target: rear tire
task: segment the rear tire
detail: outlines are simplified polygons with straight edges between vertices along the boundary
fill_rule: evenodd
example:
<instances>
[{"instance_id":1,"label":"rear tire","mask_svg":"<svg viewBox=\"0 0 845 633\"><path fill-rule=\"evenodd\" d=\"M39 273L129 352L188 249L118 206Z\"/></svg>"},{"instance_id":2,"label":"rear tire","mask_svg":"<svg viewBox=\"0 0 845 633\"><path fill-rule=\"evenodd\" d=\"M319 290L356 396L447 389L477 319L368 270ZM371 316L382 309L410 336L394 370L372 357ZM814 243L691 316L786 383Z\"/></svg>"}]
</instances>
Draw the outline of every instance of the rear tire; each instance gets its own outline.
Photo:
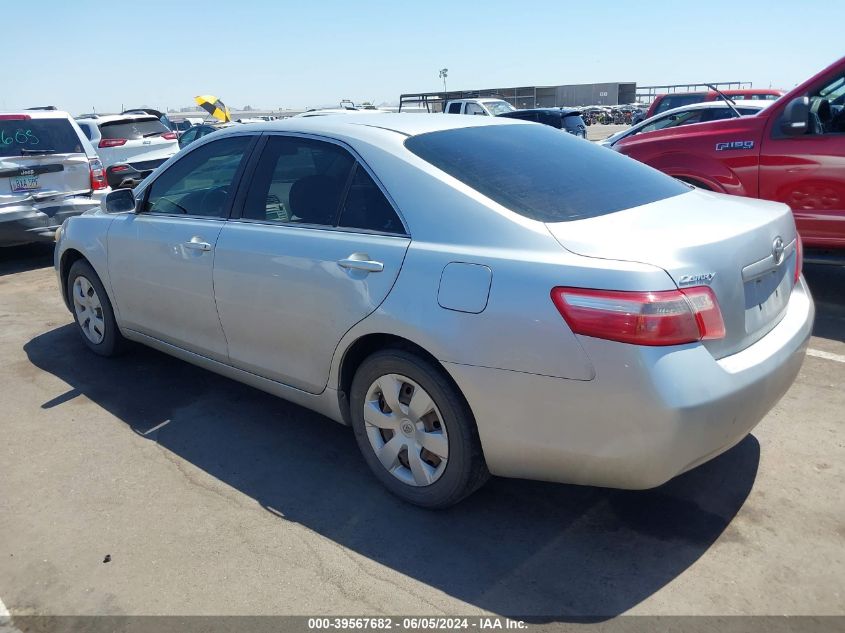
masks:
<instances>
[{"instance_id":1,"label":"rear tire","mask_svg":"<svg viewBox=\"0 0 845 633\"><path fill-rule=\"evenodd\" d=\"M352 424L359 447L365 460L375 475L390 492L408 502L426 508L443 508L453 505L482 486L489 477L473 417L461 395L440 369L418 355L399 349L388 349L371 355L359 367L354 377L350 392L350 408Z\"/></svg>"},{"instance_id":2,"label":"rear tire","mask_svg":"<svg viewBox=\"0 0 845 633\"><path fill-rule=\"evenodd\" d=\"M67 278L67 297L78 331L83 342L91 351L101 356L110 357L118 354L124 349L125 341L117 326L112 306L102 283L93 268L87 261L80 259L72 265Z\"/></svg>"}]
</instances>

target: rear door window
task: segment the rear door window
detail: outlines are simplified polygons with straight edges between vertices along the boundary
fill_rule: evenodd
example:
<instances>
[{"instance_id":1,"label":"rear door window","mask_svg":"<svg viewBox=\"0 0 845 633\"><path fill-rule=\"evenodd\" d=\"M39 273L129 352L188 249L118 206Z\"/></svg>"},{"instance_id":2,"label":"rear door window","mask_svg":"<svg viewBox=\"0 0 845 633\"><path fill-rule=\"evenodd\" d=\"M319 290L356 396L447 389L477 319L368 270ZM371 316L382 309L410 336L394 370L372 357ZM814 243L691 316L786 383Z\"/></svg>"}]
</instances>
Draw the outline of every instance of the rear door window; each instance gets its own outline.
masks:
<instances>
[{"instance_id":1,"label":"rear door window","mask_svg":"<svg viewBox=\"0 0 845 633\"><path fill-rule=\"evenodd\" d=\"M0 156L16 156L42 154L84 153L84 149L79 135L68 120L63 118L41 118L37 119L15 118L0 118Z\"/></svg>"},{"instance_id":2,"label":"rear door window","mask_svg":"<svg viewBox=\"0 0 845 633\"><path fill-rule=\"evenodd\" d=\"M599 216L689 192L690 187L643 164L546 126L499 125L461 128L421 134L407 139L404 146L411 152L494 201L523 216L543 222L570 221Z\"/></svg>"},{"instance_id":3,"label":"rear door window","mask_svg":"<svg viewBox=\"0 0 845 633\"><path fill-rule=\"evenodd\" d=\"M453 103L449 104L448 110L447 113L450 114L460 114L461 112L461 104L462 103L458 102L457 103Z\"/></svg>"},{"instance_id":4,"label":"rear door window","mask_svg":"<svg viewBox=\"0 0 845 633\"><path fill-rule=\"evenodd\" d=\"M101 123L99 127L103 138L110 139L122 139L135 140L157 136L170 131L162 122L152 116L150 119L122 120L111 121Z\"/></svg>"},{"instance_id":5,"label":"rear door window","mask_svg":"<svg viewBox=\"0 0 845 633\"><path fill-rule=\"evenodd\" d=\"M341 201L355 160L349 152L336 144L298 137L271 136L260 156L244 204L242 217L262 221L334 226L337 220Z\"/></svg>"}]
</instances>

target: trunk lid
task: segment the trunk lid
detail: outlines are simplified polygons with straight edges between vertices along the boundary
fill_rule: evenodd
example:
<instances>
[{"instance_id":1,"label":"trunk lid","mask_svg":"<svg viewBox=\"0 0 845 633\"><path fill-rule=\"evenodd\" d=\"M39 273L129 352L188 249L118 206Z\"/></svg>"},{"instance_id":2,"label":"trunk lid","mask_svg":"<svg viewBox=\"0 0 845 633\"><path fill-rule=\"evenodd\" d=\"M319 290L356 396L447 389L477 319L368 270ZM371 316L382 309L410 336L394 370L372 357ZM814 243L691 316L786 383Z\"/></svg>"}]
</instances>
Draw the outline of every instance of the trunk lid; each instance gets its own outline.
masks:
<instances>
[{"instance_id":1,"label":"trunk lid","mask_svg":"<svg viewBox=\"0 0 845 633\"><path fill-rule=\"evenodd\" d=\"M774 327L783 316L792 290L796 259L796 230L790 209L785 205L694 190L689 193L633 208L589 219L546 224L561 246L576 254L605 259L633 261L657 266L666 271L680 289L708 284L716 294L725 324L726 338L703 343L717 359L735 353L756 342Z\"/></svg>"}]
</instances>

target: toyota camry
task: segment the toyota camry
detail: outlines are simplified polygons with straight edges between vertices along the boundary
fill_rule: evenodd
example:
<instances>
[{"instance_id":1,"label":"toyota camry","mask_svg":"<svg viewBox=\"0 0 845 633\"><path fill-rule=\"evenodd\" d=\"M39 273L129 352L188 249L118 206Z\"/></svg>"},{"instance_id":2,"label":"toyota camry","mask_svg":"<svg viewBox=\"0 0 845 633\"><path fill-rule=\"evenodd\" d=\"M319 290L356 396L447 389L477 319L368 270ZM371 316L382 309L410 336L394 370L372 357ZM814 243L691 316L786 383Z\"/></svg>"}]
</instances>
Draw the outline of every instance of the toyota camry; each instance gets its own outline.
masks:
<instances>
[{"instance_id":1,"label":"toyota camry","mask_svg":"<svg viewBox=\"0 0 845 633\"><path fill-rule=\"evenodd\" d=\"M100 210L67 220L57 235L55 262L62 293L85 345L95 354L113 356L132 340L302 405L352 427L363 457L378 479L397 496L424 507L448 507L480 487L490 475L632 489L652 488L714 457L742 440L789 388L801 365L814 318L814 305L801 273L801 244L788 206L697 190L649 167L543 125L499 118L409 114L303 118L227 128L197 141L165 163L134 189L111 192Z\"/></svg>"}]
</instances>

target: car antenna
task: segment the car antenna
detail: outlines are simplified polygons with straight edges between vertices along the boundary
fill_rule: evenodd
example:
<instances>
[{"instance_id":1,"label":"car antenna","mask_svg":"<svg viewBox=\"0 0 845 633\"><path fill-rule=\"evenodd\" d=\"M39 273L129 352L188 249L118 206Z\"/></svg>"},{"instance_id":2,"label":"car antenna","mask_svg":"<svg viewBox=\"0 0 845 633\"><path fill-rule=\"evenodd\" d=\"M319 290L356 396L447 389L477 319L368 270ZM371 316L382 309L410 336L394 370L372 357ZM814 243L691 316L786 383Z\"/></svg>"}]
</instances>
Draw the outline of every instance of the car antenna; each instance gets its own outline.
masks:
<instances>
[{"instance_id":1,"label":"car antenna","mask_svg":"<svg viewBox=\"0 0 845 633\"><path fill-rule=\"evenodd\" d=\"M739 118L742 116L736 108L735 106L735 102L712 84L705 84L719 96L727 105L730 108L737 118Z\"/></svg>"}]
</instances>

